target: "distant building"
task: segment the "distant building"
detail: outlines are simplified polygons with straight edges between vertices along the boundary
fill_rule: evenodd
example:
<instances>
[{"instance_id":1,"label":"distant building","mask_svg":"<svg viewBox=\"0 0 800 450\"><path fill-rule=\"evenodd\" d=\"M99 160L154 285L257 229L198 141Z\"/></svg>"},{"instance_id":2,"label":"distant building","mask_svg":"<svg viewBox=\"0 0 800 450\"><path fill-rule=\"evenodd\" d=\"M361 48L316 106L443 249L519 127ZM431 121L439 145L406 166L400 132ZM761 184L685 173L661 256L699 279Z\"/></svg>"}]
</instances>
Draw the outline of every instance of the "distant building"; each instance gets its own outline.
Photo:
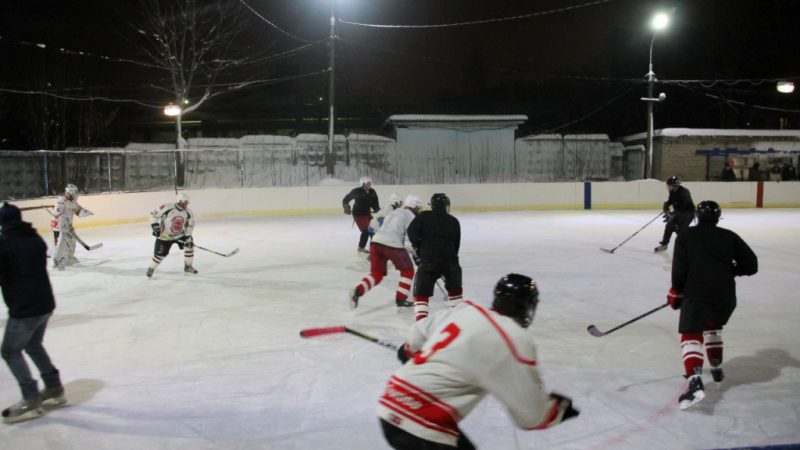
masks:
<instances>
[{"instance_id":1,"label":"distant building","mask_svg":"<svg viewBox=\"0 0 800 450\"><path fill-rule=\"evenodd\" d=\"M711 129L668 128L653 131L653 159L652 178L663 180L671 176L677 176L685 181L718 181L727 160L731 160L737 179L748 180L748 171L754 161L760 161L761 171L767 171L774 166L782 167L790 162L796 168L800 154L800 130ZM625 146L624 160L636 163L627 166L639 165L641 177L643 177L646 146L646 133L634 134L617 139Z\"/></svg>"}]
</instances>

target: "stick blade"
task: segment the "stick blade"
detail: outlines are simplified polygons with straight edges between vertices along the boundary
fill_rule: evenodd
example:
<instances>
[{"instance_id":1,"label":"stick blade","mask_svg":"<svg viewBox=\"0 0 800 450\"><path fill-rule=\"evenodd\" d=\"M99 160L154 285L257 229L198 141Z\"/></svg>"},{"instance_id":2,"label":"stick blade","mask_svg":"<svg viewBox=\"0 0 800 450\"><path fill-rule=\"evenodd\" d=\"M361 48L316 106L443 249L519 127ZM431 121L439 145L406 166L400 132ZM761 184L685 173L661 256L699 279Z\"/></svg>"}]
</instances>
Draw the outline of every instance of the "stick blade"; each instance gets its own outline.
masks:
<instances>
[{"instance_id":1,"label":"stick blade","mask_svg":"<svg viewBox=\"0 0 800 450\"><path fill-rule=\"evenodd\" d=\"M95 245L88 246L87 250L95 250L103 247L103 243L99 243L97 244L93 244Z\"/></svg>"},{"instance_id":2,"label":"stick blade","mask_svg":"<svg viewBox=\"0 0 800 450\"><path fill-rule=\"evenodd\" d=\"M235 248L235 249L228 253L223 256L229 257L234 255L238 253L239 252L239 248Z\"/></svg>"},{"instance_id":3,"label":"stick blade","mask_svg":"<svg viewBox=\"0 0 800 450\"><path fill-rule=\"evenodd\" d=\"M598 329L595 325L588 325L587 330L592 336L597 337L601 337L605 335L605 333L604 333Z\"/></svg>"},{"instance_id":4,"label":"stick blade","mask_svg":"<svg viewBox=\"0 0 800 450\"><path fill-rule=\"evenodd\" d=\"M601 250L608 253L613 254L616 249L612 249L600 248L600 250Z\"/></svg>"},{"instance_id":5,"label":"stick blade","mask_svg":"<svg viewBox=\"0 0 800 450\"><path fill-rule=\"evenodd\" d=\"M333 326L331 327L325 327L313 328L305 329L300 331L300 336L304 338L308 338L330 334L342 333L346 332L346 326Z\"/></svg>"}]
</instances>

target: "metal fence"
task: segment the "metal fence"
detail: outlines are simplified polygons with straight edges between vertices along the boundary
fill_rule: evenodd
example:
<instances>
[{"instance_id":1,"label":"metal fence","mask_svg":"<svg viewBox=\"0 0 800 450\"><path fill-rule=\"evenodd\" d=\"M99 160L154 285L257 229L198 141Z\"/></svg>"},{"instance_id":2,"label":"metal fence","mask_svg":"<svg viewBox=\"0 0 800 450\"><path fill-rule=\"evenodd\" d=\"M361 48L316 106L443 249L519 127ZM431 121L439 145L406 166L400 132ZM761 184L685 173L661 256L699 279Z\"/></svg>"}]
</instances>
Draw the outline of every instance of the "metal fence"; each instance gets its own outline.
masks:
<instances>
[{"instance_id":1,"label":"metal fence","mask_svg":"<svg viewBox=\"0 0 800 450\"><path fill-rule=\"evenodd\" d=\"M138 149L134 143L127 148L96 149L87 151L0 151L0 199L16 199L35 198L60 194L67 183L76 184L82 193L161 191L177 189L281 187L317 185L323 180L332 178L351 181L370 175L377 184L439 184L476 182L468 177L461 178L450 169L464 164L464 158L473 167L480 167L489 182L534 182L606 179L621 176L619 164L613 164L611 155L614 145L602 140L557 138L516 141L511 171L506 163L500 168L491 152L467 152L440 158L431 155L418 161L412 161L398 153L395 141L384 137L364 135L336 136L333 152L329 152L325 135L301 135L296 138L273 136L249 136L239 139L190 139L187 149Z\"/></svg>"}]
</instances>

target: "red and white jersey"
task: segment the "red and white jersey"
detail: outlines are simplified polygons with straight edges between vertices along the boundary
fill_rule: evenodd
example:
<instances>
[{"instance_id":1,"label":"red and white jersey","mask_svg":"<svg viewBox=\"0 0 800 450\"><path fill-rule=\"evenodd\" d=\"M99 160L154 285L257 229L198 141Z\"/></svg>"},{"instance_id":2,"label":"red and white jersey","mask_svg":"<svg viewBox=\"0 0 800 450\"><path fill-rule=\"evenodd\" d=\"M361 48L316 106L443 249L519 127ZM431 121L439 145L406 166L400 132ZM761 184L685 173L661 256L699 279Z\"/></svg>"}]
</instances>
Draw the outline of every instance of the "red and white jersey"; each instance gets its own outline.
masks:
<instances>
[{"instance_id":1,"label":"red and white jersey","mask_svg":"<svg viewBox=\"0 0 800 450\"><path fill-rule=\"evenodd\" d=\"M458 438L457 423L469 414L489 392L504 404L517 425L525 429L542 429L559 423L563 414L557 402L544 391L536 365L535 349L531 334L510 318L466 300L458 307L417 322L412 328L408 343L415 355L392 375L378 406L378 416L411 434L430 441L455 446Z\"/></svg>"},{"instance_id":2,"label":"red and white jersey","mask_svg":"<svg viewBox=\"0 0 800 450\"><path fill-rule=\"evenodd\" d=\"M402 207L391 212L384 218L382 226L378 229L372 238L372 242L379 243L389 247L398 248L403 249L408 228L415 215L411 210L404 207Z\"/></svg>"},{"instance_id":3,"label":"red and white jersey","mask_svg":"<svg viewBox=\"0 0 800 450\"><path fill-rule=\"evenodd\" d=\"M73 221L76 214L80 217L91 215L91 211L85 210L73 199L68 199L63 195L58 197L54 206L52 213L54 218L51 222L51 227L53 230L68 231L73 228Z\"/></svg>"},{"instance_id":4,"label":"red and white jersey","mask_svg":"<svg viewBox=\"0 0 800 450\"><path fill-rule=\"evenodd\" d=\"M159 224L161 231L160 239L169 240L176 240L186 236L191 236L194 225L194 218L193 214L189 208L183 209L179 207L174 203L169 203L161 205L150 214L150 224Z\"/></svg>"}]
</instances>

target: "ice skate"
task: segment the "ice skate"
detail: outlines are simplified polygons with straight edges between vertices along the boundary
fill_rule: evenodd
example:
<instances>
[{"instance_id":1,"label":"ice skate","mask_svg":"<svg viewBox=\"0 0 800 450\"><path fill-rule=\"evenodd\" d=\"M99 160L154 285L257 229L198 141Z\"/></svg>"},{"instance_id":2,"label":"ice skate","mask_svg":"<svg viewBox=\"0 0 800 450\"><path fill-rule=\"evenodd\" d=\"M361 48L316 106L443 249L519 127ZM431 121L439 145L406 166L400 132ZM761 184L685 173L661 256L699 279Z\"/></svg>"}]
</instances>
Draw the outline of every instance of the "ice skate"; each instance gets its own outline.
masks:
<instances>
[{"instance_id":1,"label":"ice skate","mask_svg":"<svg viewBox=\"0 0 800 450\"><path fill-rule=\"evenodd\" d=\"M660 243L660 245L654 248L654 252L659 253L657 252L661 252L667 250L668 246L668 244L666 244Z\"/></svg>"},{"instance_id":2,"label":"ice skate","mask_svg":"<svg viewBox=\"0 0 800 450\"><path fill-rule=\"evenodd\" d=\"M349 297L349 305L351 310L357 308L360 296L356 287L350 294Z\"/></svg>"},{"instance_id":3,"label":"ice skate","mask_svg":"<svg viewBox=\"0 0 800 450\"><path fill-rule=\"evenodd\" d=\"M45 413L41 407L41 397L37 395L29 399L24 399L5 409L2 413L3 421L6 423L14 423L37 418L42 416Z\"/></svg>"},{"instance_id":4,"label":"ice skate","mask_svg":"<svg viewBox=\"0 0 800 450\"><path fill-rule=\"evenodd\" d=\"M148 268L146 272L146 276L149 278L151 278L154 272L154 269L152 268Z\"/></svg>"},{"instance_id":5,"label":"ice skate","mask_svg":"<svg viewBox=\"0 0 800 450\"><path fill-rule=\"evenodd\" d=\"M414 306L413 302L407 300L397 299L396 300L396 306L399 308L407 308L412 307Z\"/></svg>"},{"instance_id":6,"label":"ice skate","mask_svg":"<svg viewBox=\"0 0 800 450\"><path fill-rule=\"evenodd\" d=\"M79 264L79 260L77 258L73 257L68 257L65 263L67 267L68 266L72 266L78 264Z\"/></svg>"},{"instance_id":7,"label":"ice skate","mask_svg":"<svg viewBox=\"0 0 800 450\"><path fill-rule=\"evenodd\" d=\"M40 391L40 396L43 406L54 406L63 405L67 401L64 395L64 390L63 386L57 386L59 387L46 388Z\"/></svg>"},{"instance_id":8,"label":"ice skate","mask_svg":"<svg viewBox=\"0 0 800 450\"><path fill-rule=\"evenodd\" d=\"M189 265L185 265L184 270L185 273L192 274L197 274L198 272L193 266Z\"/></svg>"},{"instance_id":9,"label":"ice skate","mask_svg":"<svg viewBox=\"0 0 800 450\"><path fill-rule=\"evenodd\" d=\"M362 254L369 254L369 250L365 248L361 247L358 247L357 253Z\"/></svg>"},{"instance_id":10,"label":"ice skate","mask_svg":"<svg viewBox=\"0 0 800 450\"><path fill-rule=\"evenodd\" d=\"M689 384L686 392L679 397L679 406L681 410L685 410L700 402L705 396L704 388L699 370L689 378Z\"/></svg>"},{"instance_id":11,"label":"ice skate","mask_svg":"<svg viewBox=\"0 0 800 450\"><path fill-rule=\"evenodd\" d=\"M723 371L721 367L721 360L717 359L710 359L709 363L711 367L710 371L713 379L717 384L723 381L725 376Z\"/></svg>"}]
</instances>

